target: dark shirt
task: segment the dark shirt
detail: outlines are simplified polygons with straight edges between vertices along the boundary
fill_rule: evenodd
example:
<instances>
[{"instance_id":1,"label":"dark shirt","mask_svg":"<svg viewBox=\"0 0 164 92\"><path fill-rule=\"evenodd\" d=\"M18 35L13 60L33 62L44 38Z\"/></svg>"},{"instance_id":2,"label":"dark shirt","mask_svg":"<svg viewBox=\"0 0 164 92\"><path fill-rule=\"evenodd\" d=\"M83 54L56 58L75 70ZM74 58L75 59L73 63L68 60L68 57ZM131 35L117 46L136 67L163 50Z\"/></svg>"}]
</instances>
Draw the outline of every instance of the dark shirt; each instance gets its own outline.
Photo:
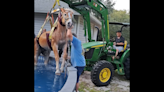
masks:
<instances>
[{"instance_id":1,"label":"dark shirt","mask_svg":"<svg viewBox=\"0 0 164 92\"><path fill-rule=\"evenodd\" d=\"M123 42L124 44L124 38L122 36L118 39L116 36L115 41L117 43ZM118 46L123 46L124 48L124 45L115 45Z\"/></svg>"}]
</instances>

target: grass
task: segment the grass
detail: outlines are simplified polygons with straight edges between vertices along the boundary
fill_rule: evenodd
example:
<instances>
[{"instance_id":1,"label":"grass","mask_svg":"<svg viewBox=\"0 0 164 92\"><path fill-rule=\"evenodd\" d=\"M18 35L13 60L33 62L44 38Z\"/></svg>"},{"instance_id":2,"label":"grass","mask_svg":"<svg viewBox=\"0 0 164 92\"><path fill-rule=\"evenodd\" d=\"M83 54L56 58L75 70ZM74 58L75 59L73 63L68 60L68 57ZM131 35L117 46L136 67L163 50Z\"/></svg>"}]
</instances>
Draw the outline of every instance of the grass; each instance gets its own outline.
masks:
<instances>
[{"instance_id":1,"label":"grass","mask_svg":"<svg viewBox=\"0 0 164 92\"><path fill-rule=\"evenodd\" d=\"M88 84L84 82L80 82L79 85L79 92L86 92L86 90L89 92L110 92L110 90L106 91L98 90L94 88L90 88Z\"/></svg>"},{"instance_id":2,"label":"grass","mask_svg":"<svg viewBox=\"0 0 164 92\"><path fill-rule=\"evenodd\" d=\"M111 90L104 91L102 90L98 90L92 87L92 88L89 86L90 85L84 82L80 82L79 85L79 92L127 92L129 91L124 91L120 88L116 87L119 85L117 84L113 84L113 83L109 85L113 86L111 88Z\"/></svg>"}]
</instances>

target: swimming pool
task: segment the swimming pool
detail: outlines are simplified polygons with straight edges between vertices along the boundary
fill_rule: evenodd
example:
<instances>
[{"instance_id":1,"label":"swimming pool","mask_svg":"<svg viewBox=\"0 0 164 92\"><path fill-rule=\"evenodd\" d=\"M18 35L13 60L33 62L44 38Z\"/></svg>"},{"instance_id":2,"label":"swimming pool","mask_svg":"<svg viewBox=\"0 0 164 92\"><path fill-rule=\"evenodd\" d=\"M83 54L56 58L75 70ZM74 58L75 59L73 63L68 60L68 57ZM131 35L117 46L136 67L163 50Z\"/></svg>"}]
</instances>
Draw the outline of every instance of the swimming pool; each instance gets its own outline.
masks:
<instances>
[{"instance_id":1,"label":"swimming pool","mask_svg":"<svg viewBox=\"0 0 164 92\"><path fill-rule=\"evenodd\" d=\"M34 67L34 92L58 92L64 85L67 79L67 74L64 72L59 75L55 75L56 67L55 63L55 59L53 58L51 58L50 57L49 62L46 67L44 64L44 58L41 56L39 56L37 64L38 65Z\"/></svg>"}]
</instances>

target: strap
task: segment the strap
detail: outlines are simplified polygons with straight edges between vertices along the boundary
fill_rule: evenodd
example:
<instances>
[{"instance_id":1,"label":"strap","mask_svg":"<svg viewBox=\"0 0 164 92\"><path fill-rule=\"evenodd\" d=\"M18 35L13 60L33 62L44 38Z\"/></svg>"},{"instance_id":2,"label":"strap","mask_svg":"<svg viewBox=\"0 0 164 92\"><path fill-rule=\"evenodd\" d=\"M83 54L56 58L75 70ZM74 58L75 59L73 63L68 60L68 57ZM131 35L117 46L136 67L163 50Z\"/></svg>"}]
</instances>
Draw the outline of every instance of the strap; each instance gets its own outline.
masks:
<instances>
[{"instance_id":1,"label":"strap","mask_svg":"<svg viewBox=\"0 0 164 92\"><path fill-rule=\"evenodd\" d=\"M60 20L58 19L61 25L64 26L65 26L62 22L60 17Z\"/></svg>"},{"instance_id":2,"label":"strap","mask_svg":"<svg viewBox=\"0 0 164 92\"><path fill-rule=\"evenodd\" d=\"M41 28L37 36L37 38L39 38L43 30L42 30L46 23L50 18L48 15L49 14L48 12L45 20L42 26L41 27Z\"/></svg>"},{"instance_id":3,"label":"strap","mask_svg":"<svg viewBox=\"0 0 164 92\"><path fill-rule=\"evenodd\" d=\"M50 49L52 50L51 43L48 37L49 37L50 34L48 33L46 33L47 42Z\"/></svg>"},{"instance_id":4,"label":"strap","mask_svg":"<svg viewBox=\"0 0 164 92\"><path fill-rule=\"evenodd\" d=\"M53 7L54 8L56 4L56 1L59 6L60 6L59 0L55 0Z\"/></svg>"},{"instance_id":5,"label":"strap","mask_svg":"<svg viewBox=\"0 0 164 92\"><path fill-rule=\"evenodd\" d=\"M57 27L58 17L57 18L51 29L49 36L49 40L53 39L52 38L52 34L54 31L55 27Z\"/></svg>"}]
</instances>

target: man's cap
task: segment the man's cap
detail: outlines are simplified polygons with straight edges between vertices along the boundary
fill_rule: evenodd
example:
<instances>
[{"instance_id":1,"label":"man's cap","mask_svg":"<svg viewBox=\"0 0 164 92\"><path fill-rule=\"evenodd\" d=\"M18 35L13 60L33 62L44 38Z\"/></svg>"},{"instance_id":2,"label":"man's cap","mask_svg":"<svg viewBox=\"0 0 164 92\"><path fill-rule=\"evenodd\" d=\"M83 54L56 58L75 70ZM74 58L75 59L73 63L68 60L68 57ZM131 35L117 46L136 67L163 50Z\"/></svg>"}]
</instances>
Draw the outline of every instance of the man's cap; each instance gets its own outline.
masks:
<instances>
[{"instance_id":1,"label":"man's cap","mask_svg":"<svg viewBox=\"0 0 164 92\"><path fill-rule=\"evenodd\" d=\"M121 34L121 30L117 30L119 31L115 31L117 32L115 33L120 32Z\"/></svg>"}]
</instances>

